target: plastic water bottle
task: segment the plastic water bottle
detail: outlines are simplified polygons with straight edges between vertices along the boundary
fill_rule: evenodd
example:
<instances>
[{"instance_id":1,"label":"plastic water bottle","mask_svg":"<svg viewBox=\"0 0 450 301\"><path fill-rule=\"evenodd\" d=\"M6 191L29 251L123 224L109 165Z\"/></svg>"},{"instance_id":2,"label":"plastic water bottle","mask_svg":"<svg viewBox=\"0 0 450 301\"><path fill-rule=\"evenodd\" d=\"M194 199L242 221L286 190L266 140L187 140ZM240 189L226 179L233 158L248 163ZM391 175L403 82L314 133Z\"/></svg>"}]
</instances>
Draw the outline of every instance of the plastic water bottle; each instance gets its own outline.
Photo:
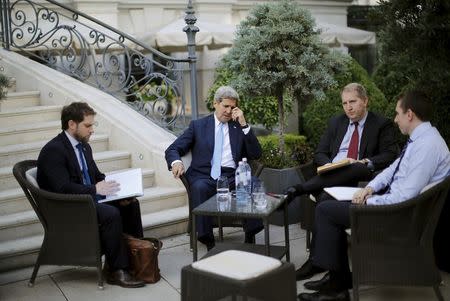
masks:
<instances>
[{"instance_id":1,"label":"plastic water bottle","mask_svg":"<svg viewBox=\"0 0 450 301\"><path fill-rule=\"evenodd\" d=\"M247 162L247 158L244 158L242 159L244 167L246 174L246 183L247 181L246 190L249 197L251 196L252 181L251 172L251 168L249 164Z\"/></svg>"},{"instance_id":2,"label":"plastic water bottle","mask_svg":"<svg viewBox=\"0 0 450 301\"><path fill-rule=\"evenodd\" d=\"M243 162L241 161L240 161L236 170L235 175L236 197L236 204L239 205L246 205L248 200L248 194L246 188L247 184L246 173Z\"/></svg>"}]
</instances>

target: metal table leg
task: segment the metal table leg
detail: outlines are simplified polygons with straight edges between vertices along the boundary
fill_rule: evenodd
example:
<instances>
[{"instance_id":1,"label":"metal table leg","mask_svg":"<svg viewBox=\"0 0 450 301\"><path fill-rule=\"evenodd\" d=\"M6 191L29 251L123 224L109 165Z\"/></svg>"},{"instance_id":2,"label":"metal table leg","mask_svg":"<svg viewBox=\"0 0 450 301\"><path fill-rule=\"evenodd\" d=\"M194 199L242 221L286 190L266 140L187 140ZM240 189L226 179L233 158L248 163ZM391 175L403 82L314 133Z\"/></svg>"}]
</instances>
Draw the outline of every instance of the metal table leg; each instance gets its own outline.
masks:
<instances>
[{"instance_id":1,"label":"metal table leg","mask_svg":"<svg viewBox=\"0 0 450 301\"><path fill-rule=\"evenodd\" d=\"M193 261L197 261L197 239L196 228L195 215L196 214L192 213L192 227L191 231L193 246Z\"/></svg>"},{"instance_id":2,"label":"metal table leg","mask_svg":"<svg viewBox=\"0 0 450 301\"><path fill-rule=\"evenodd\" d=\"M284 201L284 219L285 237L285 246L286 258L287 262L290 262L290 248L289 233L288 214L288 202L286 201Z\"/></svg>"},{"instance_id":3,"label":"metal table leg","mask_svg":"<svg viewBox=\"0 0 450 301\"><path fill-rule=\"evenodd\" d=\"M266 218L263 220L265 232L265 241L266 255L269 256L270 256L270 247L269 230L269 223L268 218Z\"/></svg>"}]
</instances>

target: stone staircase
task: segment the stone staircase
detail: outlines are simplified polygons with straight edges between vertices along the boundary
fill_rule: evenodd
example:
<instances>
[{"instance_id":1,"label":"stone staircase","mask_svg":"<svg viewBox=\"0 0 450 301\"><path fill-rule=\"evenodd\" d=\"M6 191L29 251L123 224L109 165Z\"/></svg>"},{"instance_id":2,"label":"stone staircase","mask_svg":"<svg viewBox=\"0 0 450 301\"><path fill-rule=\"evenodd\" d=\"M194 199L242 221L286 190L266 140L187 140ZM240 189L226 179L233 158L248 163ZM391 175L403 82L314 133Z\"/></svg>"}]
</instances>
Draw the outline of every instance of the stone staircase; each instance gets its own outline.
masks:
<instances>
[{"instance_id":1,"label":"stone staircase","mask_svg":"<svg viewBox=\"0 0 450 301\"><path fill-rule=\"evenodd\" d=\"M27 159L36 159L42 147L52 138L60 132L60 111L63 106L53 105L41 105L40 91L24 91L16 92L14 79L6 98L0 101L0 272L34 264L43 238L43 229L38 219L12 173L12 168L15 163ZM145 235L150 236L163 237L168 236L186 231L187 219L187 196L183 187L159 186L155 184L155 170L148 168L143 168L143 174L144 196L139 198ZM108 135L101 132L101 127L91 138L90 143L94 151L94 157L101 171L106 173L131 168L132 167L131 153L127 150L110 148L111 143Z\"/></svg>"}]
</instances>

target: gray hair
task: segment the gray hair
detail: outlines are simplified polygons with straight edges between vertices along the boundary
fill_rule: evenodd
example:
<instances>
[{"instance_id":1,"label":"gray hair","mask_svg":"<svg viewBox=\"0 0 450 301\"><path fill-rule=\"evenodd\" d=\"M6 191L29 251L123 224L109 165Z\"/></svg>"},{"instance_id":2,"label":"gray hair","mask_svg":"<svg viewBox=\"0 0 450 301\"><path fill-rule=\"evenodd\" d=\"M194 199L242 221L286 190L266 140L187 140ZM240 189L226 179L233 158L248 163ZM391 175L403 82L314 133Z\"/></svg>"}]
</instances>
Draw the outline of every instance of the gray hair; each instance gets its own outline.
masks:
<instances>
[{"instance_id":1,"label":"gray hair","mask_svg":"<svg viewBox=\"0 0 450 301\"><path fill-rule=\"evenodd\" d=\"M214 97L214 101L218 102L222 102L223 99L230 99L234 100L238 102L239 100L239 96L235 89L229 86L220 86L216 91Z\"/></svg>"},{"instance_id":2,"label":"gray hair","mask_svg":"<svg viewBox=\"0 0 450 301\"><path fill-rule=\"evenodd\" d=\"M358 95L359 98L364 99L368 99L366 89L361 84L357 83L349 83L351 84L347 84L342 90L341 94L344 92L350 92L355 91Z\"/></svg>"}]
</instances>

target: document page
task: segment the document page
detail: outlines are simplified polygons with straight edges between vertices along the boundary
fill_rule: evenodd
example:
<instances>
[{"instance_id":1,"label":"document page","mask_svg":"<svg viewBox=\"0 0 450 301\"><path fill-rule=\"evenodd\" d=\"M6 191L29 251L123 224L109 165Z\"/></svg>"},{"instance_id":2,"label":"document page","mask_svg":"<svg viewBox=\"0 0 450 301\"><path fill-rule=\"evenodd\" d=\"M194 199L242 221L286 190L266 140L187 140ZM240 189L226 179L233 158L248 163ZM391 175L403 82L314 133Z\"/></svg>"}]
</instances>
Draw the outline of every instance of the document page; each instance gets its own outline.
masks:
<instances>
[{"instance_id":1,"label":"document page","mask_svg":"<svg viewBox=\"0 0 450 301\"><path fill-rule=\"evenodd\" d=\"M337 187L332 187L324 188L324 191L331 195L333 197L337 200L342 201L351 201L355 192L363 188L356 187L352 187L336 186Z\"/></svg>"},{"instance_id":2,"label":"document page","mask_svg":"<svg viewBox=\"0 0 450 301\"><path fill-rule=\"evenodd\" d=\"M106 175L105 181L110 181L112 180L118 182L120 185L120 190L114 195L109 196L105 199L98 201L101 203L121 199L132 197L136 197L143 196L142 174L142 170L139 168L135 169L132 169L121 172L113 173Z\"/></svg>"}]
</instances>

